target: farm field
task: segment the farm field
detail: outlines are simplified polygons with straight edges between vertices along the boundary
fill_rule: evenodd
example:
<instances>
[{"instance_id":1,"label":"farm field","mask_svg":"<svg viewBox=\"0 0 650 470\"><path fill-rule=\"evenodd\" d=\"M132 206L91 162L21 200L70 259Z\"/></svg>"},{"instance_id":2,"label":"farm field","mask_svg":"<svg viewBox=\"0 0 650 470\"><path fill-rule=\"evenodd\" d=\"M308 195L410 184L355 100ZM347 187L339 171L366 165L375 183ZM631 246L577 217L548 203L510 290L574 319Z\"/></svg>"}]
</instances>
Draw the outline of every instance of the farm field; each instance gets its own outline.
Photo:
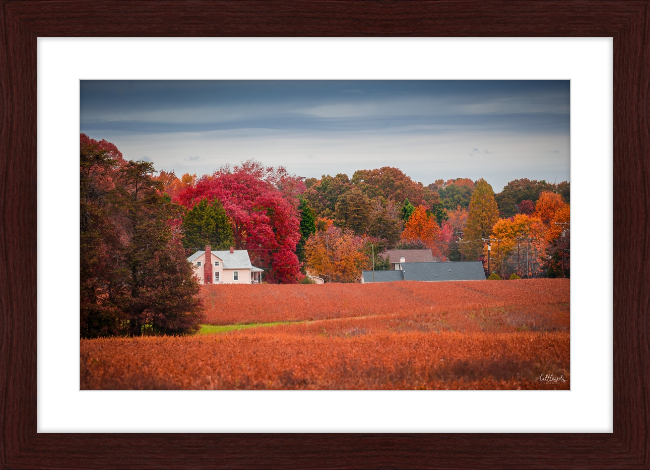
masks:
<instances>
[{"instance_id":1,"label":"farm field","mask_svg":"<svg viewBox=\"0 0 650 470\"><path fill-rule=\"evenodd\" d=\"M464 282L428 283L405 282L368 285L351 284L206 286L202 291L210 325L205 325L200 334L190 337L148 337L81 340L81 389L570 389L570 336L569 281L564 278L494 282ZM563 378L559 381L539 381L540 376Z\"/></svg>"}]
</instances>

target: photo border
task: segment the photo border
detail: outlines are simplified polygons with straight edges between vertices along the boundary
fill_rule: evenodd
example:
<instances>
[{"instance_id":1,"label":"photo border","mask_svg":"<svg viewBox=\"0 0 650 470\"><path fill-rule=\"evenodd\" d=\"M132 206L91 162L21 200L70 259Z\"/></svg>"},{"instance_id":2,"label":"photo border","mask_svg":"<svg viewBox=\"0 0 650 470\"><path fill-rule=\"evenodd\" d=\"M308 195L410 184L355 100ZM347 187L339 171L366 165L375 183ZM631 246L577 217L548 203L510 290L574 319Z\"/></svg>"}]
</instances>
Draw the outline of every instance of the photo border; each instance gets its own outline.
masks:
<instances>
[{"instance_id":1,"label":"photo border","mask_svg":"<svg viewBox=\"0 0 650 470\"><path fill-rule=\"evenodd\" d=\"M3 112L0 140L0 240L2 248L0 259L0 468L212 468L226 465L230 467L398 467L438 468L445 467L560 468L648 468L650 349L648 315L650 275L644 255L650 241L649 180L650 174L649 90L650 76L650 3L637 1L599 2L372 2L156 2L40 2L31 0L22 2L2 1L2 40L0 54ZM33 274L23 269L24 260L36 253L36 38L49 36L156 37L185 36L486 36L513 37L610 36L614 38L614 426L613 434L137 434L38 434L36 430L36 287Z\"/></svg>"}]
</instances>

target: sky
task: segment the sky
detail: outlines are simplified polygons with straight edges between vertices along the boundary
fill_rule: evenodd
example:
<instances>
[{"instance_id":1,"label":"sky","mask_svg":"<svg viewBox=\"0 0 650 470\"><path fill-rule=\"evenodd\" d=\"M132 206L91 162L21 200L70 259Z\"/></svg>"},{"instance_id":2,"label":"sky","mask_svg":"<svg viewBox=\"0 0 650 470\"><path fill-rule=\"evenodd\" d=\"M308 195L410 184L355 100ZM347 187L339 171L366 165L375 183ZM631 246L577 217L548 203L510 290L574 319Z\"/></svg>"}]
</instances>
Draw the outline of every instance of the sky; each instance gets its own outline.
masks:
<instances>
[{"instance_id":1,"label":"sky","mask_svg":"<svg viewBox=\"0 0 650 470\"><path fill-rule=\"evenodd\" d=\"M344 173L351 177L356 170L390 166L399 168L413 179L427 185L439 179L463 178L486 179L497 193L511 180L522 178L558 182L570 180L570 81L169 81L110 81L82 80L80 84L80 130L93 139L109 141L116 145L126 159L152 161L156 169L201 175L212 172L224 165L254 159L268 166L284 166L291 173L308 178Z\"/></svg>"}]
</instances>

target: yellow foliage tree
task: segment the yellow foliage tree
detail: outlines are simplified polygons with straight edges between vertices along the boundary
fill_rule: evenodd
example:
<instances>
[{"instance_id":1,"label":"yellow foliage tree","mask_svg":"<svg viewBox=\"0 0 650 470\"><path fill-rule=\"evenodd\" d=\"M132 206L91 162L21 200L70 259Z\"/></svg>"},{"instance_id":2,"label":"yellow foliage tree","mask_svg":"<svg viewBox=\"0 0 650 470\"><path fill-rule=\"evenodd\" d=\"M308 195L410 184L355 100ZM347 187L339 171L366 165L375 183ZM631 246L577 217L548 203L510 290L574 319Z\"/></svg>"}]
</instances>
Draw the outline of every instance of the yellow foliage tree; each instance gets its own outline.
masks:
<instances>
[{"instance_id":1,"label":"yellow foliage tree","mask_svg":"<svg viewBox=\"0 0 650 470\"><path fill-rule=\"evenodd\" d=\"M493 227L499 218L498 208L492 187L485 180L481 179L477 181L476 188L472 196L469 208L469 213L464 232L464 237L465 242L462 246L463 253L468 260L477 259L483 245L481 239L489 236Z\"/></svg>"},{"instance_id":2,"label":"yellow foliage tree","mask_svg":"<svg viewBox=\"0 0 650 470\"><path fill-rule=\"evenodd\" d=\"M306 269L311 273L323 278L328 282L338 282L345 283L360 282L362 271L370 268L371 260L364 251L364 238L355 235L351 230L343 230L331 225L325 230L318 230L308 238L305 245Z\"/></svg>"},{"instance_id":3,"label":"yellow foliage tree","mask_svg":"<svg viewBox=\"0 0 650 470\"><path fill-rule=\"evenodd\" d=\"M540 259L545 255L547 245L545 241L547 229L540 219L522 214L518 214L513 217L506 219L500 219L494 224L490 238L500 240L492 243L490 270L501 272L503 262L513 255L516 255L518 248L523 252L529 250L530 257L534 257L533 267L536 269ZM488 251L486 244L483 250L483 254L487 257ZM519 272L525 272L525 266L519 265Z\"/></svg>"}]
</instances>

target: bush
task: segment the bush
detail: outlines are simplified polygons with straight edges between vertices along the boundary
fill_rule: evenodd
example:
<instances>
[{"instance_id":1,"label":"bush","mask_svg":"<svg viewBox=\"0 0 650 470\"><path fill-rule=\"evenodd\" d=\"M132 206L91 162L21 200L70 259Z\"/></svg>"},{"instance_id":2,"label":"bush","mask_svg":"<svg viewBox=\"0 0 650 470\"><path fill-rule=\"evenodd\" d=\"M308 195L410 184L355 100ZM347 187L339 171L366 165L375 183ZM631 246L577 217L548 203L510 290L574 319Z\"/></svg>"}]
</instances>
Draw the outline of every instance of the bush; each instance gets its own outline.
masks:
<instances>
[{"instance_id":1,"label":"bush","mask_svg":"<svg viewBox=\"0 0 650 470\"><path fill-rule=\"evenodd\" d=\"M522 278L515 273L513 273L509 278L509 280L515 280L520 279Z\"/></svg>"},{"instance_id":2,"label":"bush","mask_svg":"<svg viewBox=\"0 0 650 470\"><path fill-rule=\"evenodd\" d=\"M317 283L308 276L304 276L299 282L299 284L314 284Z\"/></svg>"},{"instance_id":3,"label":"bush","mask_svg":"<svg viewBox=\"0 0 650 470\"><path fill-rule=\"evenodd\" d=\"M502 280L500 276L498 274L494 273L492 273L488 278L488 280Z\"/></svg>"}]
</instances>

